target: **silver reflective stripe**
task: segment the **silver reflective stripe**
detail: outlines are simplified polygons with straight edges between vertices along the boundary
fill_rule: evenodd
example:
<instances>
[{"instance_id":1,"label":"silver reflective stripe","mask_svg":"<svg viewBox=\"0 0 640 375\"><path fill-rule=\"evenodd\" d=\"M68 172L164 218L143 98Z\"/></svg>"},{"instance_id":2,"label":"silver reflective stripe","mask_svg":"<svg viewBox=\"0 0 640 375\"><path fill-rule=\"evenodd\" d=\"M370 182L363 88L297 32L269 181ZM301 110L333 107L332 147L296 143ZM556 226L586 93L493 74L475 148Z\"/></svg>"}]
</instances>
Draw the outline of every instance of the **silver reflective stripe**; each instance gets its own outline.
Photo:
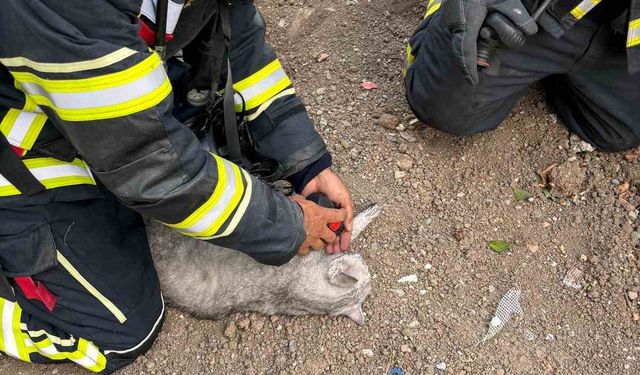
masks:
<instances>
[{"instance_id":1,"label":"silver reflective stripe","mask_svg":"<svg viewBox=\"0 0 640 375\"><path fill-rule=\"evenodd\" d=\"M1 331L3 338L4 345L4 349L5 353L20 360L20 357L12 325L13 321L14 312L15 304L7 300L4 300L2 312L2 327Z\"/></svg>"},{"instance_id":2,"label":"silver reflective stripe","mask_svg":"<svg viewBox=\"0 0 640 375\"><path fill-rule=\"evenodd\" d=\"M241 97L237 94L235 96L235 105L243 105L243 99L244 97L244 102L248 102L255 97L265 92L282 80L287 78L286 72L281 67L276 70L264 78L253 85L245 89L240 91Z\"/></svg>"},{"instance_id":3,"label":"silver reflective stripe","mask_svg":"<svg viewBox=\"0 0 640 375\"><path fill-rule=\"evenodd\" d=\"M170 0L168 4L168 11L167 18L166 33L173 34L174 31L179 19L184 4L184 0ZM156 18L157 0L143 0L141 8L140 13L145 16L150 20L155 23L156 22Z\"/></svg>"},{"instance_id":4,"label":"silver reflective stripe","mask_svg":"<svg viewBox=\"0 0 640 375\"><path fill-rule=\"evenodd\" d=\"M152 92L164 84L167 78L163 66L161 64L149 73L127 84L106 89L75 93L51 92L36 83L30 82L21 82L20 84L25 92L31 95L37 95L49 98L54 105L61 109L88 109L119 104L136 99Z\"/></svg>"},{"instance_id":5,"label":"silver reflective stripe","mask_svg":"<svg viewBox=\"0 0 640 375\"><path fill-rule=\"evenodd\" d=\"M226 182L223 193L219 200L202 218L192 225L186 228L180 230L181 232L198 233L205 231L210 226L221 216L223 212L229 205L238 187L236 181L235 172L233 166L230 162L223 160L224 172L226 175Z\"/></svg>"},{"instance_id":6,"label":"silver reflective stripe","mask_svg":"<svg viewBox=\"0 0 640 375\"><path fill-rule=\"evenodd\" d=\"M30 172L40 181L44 181L50 179L62 177L82 177L93 178L89 170L89 169L70 164L64 165L56 165L30 169ZM12 186L12 184L0 174L0 187Z\"/></svg>"}]
</instances>

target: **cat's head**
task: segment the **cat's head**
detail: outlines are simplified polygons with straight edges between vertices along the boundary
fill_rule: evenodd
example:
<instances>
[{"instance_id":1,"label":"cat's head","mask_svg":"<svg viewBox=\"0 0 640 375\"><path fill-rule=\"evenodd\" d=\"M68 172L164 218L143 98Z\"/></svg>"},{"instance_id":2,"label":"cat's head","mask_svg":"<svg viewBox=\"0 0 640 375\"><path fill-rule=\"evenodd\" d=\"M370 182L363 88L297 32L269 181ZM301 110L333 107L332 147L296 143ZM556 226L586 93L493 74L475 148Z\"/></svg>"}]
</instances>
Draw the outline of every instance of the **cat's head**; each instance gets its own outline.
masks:
<instances>
[{"instance_id":1,"label":"cat's head","mask_svg":"<svg viewBox=\"0 0 640 375\"><path fill-rule=\"evenodd\" d=\"M360 254L342 254L326 255L321 252L313 252L304 257L295 257L300 263L297 267L297 271L302 271L299 284L295 286L297 290L296 297L304 299L297 306L304 306L305 310L299 313L324 314L332 316L347 316L359 325L364 324L364 317L362 309L362 304L371 291L371 277L367 266Z\"/></svg>"}]
</instances>

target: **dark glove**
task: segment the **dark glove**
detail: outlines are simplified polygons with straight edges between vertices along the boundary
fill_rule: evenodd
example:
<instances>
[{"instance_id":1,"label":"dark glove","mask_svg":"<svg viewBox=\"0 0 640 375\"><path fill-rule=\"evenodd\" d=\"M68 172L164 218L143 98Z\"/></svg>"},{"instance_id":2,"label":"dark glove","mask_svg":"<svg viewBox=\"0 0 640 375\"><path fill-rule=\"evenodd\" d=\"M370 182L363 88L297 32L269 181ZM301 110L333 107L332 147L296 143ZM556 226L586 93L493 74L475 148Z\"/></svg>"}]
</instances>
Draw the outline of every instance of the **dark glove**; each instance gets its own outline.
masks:
<instances>
[{"instance_id":1,"label":"dark glove","mask_svg":"<svg viewBox=\"0 0 640 375\"><path fill-rule=\"evenodd\" d=\"M517 47L520 41L524 44L524 34L529 35L537 34L538 28L536 23L520 0L447 0L444 4L445 21L453 37L453 48L457 63L468 81L473 85L477 85L479 81L477 63L478 36L488 14L494 12L499 13L493 19L499 19L501 22L492 22L491 26L495 28L498 36L508 47Z\"/></svg>"}]
</instances>

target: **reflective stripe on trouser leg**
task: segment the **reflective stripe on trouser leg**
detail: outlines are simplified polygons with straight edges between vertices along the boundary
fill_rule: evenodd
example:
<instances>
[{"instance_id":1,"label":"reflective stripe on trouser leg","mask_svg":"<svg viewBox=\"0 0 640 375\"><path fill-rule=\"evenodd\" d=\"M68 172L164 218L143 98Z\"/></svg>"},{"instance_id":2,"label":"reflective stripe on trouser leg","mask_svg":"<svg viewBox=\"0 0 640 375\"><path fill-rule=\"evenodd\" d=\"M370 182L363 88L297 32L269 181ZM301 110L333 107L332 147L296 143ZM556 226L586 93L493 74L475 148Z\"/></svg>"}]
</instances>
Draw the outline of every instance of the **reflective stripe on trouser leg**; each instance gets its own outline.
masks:
<instances>
[{"instance_id":1,"label":"reflective stripe on trouser leg","mask_svg":"<svg viewBox=\"0 0 640 375\"><path fill-rule=\"evenodd\" d=\"M105 369L107 360L104 354L91 342L82 338L77 339L69 335L61 338L42 329L36 330L30 330L26 322L28 317L22 311L21 307L16 303L0 298L0 310L2 314L2 325L0 331L0 351L8 355L26 362L37 362L44 363L48 362L69 360L93 372L99 372Z\"/></svg>"}]
</instances>

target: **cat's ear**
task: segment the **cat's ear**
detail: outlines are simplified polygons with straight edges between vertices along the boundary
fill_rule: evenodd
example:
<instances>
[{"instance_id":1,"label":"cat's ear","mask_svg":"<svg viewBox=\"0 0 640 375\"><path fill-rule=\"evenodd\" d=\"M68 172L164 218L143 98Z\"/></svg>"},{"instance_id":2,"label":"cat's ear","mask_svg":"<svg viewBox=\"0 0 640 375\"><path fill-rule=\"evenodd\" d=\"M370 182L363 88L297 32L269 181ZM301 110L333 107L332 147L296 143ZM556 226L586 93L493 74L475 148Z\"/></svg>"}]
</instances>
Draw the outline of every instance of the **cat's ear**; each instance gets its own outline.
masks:
<instances>
[{"instance_id":1,"label":"cat's ear","mask_svg":"<svg viewBox=\"0 0 640 375\"><path fill-rule=\"evenodd\" d=\"M345 312L344 316L346 316L352 320L357 324L361 326L364 325L365 320L364 315L362 309L360 305L356 305L350 310L346 312Z\"/></svg>"},{"instance_id":2,"label":"cat's ear","mask_svg":"<svg viewBox=\"0 0 640 375\"><path fill-rule=\"evenodd\" d=\"M336 259L332 265L329 272L329 278L331 283L343 288L348 288L352 287L368 275L366 267L360 258L355 256L343 256Z\"/></svg>"}]
</instances>

